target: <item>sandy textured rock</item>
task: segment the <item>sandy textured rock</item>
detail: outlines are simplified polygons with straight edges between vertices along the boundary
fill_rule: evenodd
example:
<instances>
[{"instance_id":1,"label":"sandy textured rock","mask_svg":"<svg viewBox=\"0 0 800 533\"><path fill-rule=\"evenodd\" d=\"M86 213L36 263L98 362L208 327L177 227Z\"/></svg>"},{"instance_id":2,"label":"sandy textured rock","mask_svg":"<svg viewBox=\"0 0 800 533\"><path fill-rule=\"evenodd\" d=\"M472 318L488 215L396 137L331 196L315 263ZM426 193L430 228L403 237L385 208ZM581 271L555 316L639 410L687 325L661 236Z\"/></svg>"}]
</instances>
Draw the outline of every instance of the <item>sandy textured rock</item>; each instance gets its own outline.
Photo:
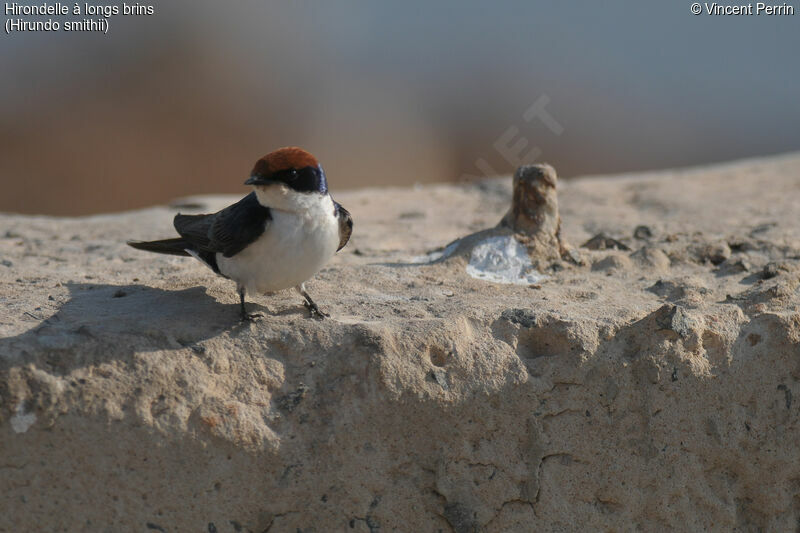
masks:
<instances>
[{"instance_id":1,"label":"sandy textured rock","mask_svg":"<svg viewBox=\"0 0 800 533\"><path fill-rule=\"evenodd\" d=\"M251 307L268 315L260 322L240 324L234 287L190 259L145 254L124 246L124 240L169 237L174 207L78 219L0 216L0 531L456 531L794 530L800 520L800 221L800 154L710 167L558 183L563 237L576 246L603 232L631 250L579 248L583 266L556 260L547 265L548 279L534 286L492 284L466 276L464 255L426 265L414 260L464 235L495 225L509 208L510 179L470 185L358 191L336 196L353 214L356 226L351 243L308 287L331 320L310 320L294 292L255 298ZM191 198L205 210L219 208L231 198Z\"/></svg>"}]
</instances>

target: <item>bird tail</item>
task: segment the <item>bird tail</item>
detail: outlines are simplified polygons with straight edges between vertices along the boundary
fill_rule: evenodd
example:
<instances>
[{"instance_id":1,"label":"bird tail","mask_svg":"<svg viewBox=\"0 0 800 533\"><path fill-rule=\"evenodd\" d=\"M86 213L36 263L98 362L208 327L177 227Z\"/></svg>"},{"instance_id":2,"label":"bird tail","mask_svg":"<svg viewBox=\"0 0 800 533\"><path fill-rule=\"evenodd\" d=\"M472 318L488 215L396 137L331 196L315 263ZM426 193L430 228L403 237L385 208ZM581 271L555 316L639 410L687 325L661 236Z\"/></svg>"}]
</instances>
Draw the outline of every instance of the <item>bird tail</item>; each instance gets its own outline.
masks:
<instances>
[{"instance_id":1,"label":"bird tail","mask_svg":"<svg viewBox=\"0 0 800 533\"><path fill-rule=\"evenodd\" d=\"M185 256L190 256L186 249L190 247L183 238L173 238L171 239L153 241L127 241L128 245L134 248L151 252L166 254Z\"/></svg>"}]
</instances>

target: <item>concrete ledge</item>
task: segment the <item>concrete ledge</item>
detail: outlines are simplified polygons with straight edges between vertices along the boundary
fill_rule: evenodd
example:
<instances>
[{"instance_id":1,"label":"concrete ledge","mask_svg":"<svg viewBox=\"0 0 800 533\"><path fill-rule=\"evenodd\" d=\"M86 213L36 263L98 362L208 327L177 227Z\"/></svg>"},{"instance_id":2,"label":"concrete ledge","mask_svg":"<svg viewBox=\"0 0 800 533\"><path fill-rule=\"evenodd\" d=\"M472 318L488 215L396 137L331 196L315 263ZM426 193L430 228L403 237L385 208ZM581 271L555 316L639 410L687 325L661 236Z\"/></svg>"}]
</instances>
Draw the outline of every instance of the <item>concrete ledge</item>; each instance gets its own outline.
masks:
<instances>
[{"instance_id":1,"label":"concrete ledge","mask_svg":"<svg viewBox=\"0 0 800 533\"><path fill-rule=\"evenodd\" d=\"M124 240L169 237L174 207L76 219L0 215L0 527L0 531L396 531L727 530L793 530L800 519L798 442L800 438L800 155L793 154L704 168L558 182L563 237L580 251L583 266L555 259L541 266L547 279L533 286L491 284L466 275L464 254L426 265L413 260L469 233L494 226L509 209L511 179L469 185L359 191L335 196L354 216L353 240L308 287L332 319L312 321L292 291L251 300L267 317L253 324L239 324L234 286L189 259L153 256L125 247ZM218 209L232 198L192 198L206 210ZM577 247L600 233L621 245Z\"/></svg>"}]
</instances>

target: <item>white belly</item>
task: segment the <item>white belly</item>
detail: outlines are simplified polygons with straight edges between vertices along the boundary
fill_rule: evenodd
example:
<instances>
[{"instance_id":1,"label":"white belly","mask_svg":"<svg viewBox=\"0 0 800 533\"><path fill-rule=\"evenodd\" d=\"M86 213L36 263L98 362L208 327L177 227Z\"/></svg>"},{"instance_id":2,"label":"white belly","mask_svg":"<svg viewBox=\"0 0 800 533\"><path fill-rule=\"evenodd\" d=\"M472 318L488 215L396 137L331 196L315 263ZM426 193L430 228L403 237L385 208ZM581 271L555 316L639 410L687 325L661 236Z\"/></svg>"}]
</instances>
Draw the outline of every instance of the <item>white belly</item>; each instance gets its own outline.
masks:
<instances>
[{"instance_id":1,"label":"white belly","mask_svg":"<svg viewBox=\"0 0 800 533\"><path fill-rule=\"evenodd\" d=\"M227 258L220 254L216 257L220 272L252 293L267 293L294 287L299 285L317 273L335 253L339 242L338 222L333 213L333 206L331 202L330 207L301 214L277 210L271 210L272 220L268 222L265 232L254 242L233 257Z\"/></svg>"}]
</instances>

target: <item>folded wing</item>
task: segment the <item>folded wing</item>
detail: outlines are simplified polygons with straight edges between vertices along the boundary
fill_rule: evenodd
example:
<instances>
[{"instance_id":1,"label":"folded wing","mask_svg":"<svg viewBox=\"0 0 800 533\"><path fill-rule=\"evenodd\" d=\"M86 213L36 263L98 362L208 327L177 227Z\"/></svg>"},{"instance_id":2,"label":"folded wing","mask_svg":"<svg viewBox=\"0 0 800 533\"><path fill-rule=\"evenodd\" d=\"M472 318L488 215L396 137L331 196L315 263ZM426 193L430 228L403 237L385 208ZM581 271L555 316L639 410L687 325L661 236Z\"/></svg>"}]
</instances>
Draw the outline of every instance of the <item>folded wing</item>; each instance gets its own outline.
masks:
<instances>
[{"instance_id":1,"label":"folded wing","mask_svg":"<svg viewBox=\"0 0 800 533\"><path fill-rule=\"evenodd\" d=\"M339 234L340 240L337 252L345 246L349 240L352 233L353 223L350 213L341 205L334 201L334 203L339 224Z\"/></svg>"},{"instance_id":2,"label":"folded wing","mask_svg":"<svg viewBox=\"0 0 800 533\"><path fill-rule=\"evenodd\" d=\"M197 252L202 253L221 253L226 257L230 257L238 253L258 238L265 230L271 218L269 208L263 206L258 202L255 193L250 193L240 201L214 214L196 215L176 215L174 219L174 226L185 242Z\"/></svg>"}]
</instances>

